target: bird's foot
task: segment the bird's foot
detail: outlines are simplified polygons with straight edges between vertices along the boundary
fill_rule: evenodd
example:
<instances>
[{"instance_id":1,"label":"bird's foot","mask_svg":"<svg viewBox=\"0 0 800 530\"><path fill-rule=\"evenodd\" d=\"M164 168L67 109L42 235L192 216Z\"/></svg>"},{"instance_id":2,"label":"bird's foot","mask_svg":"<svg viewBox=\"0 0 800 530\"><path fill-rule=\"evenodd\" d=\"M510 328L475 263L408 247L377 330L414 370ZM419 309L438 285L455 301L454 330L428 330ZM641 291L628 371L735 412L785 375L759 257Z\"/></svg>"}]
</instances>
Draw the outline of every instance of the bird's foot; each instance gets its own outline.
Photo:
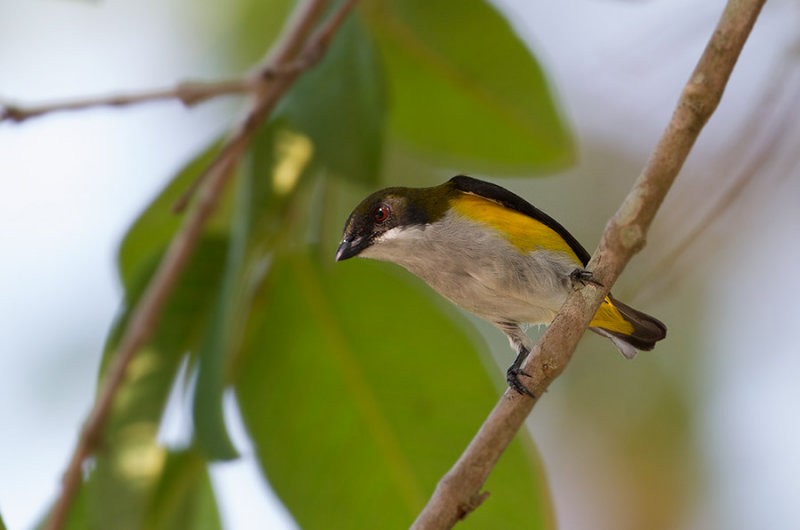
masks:
<instances>
[{"instance_id":1,"label":"bird's foot","mask_svg":"<svg viewBox=\"0 0 800 530\"><path fill-rule=\"evenodd\" d=\"M510 388L523 395L527 395L533 398L537 397L519 380L519 376L531 377L531 375L512 365L507 371L507 382Z\"/></svg>"},{"instance_id":2,"label":"bird's foot","mask_svg":"<svg viewBox=\"0 0 800 530\"><path fill-rule=\"evenodd\" d=\"M572 283L573 288L577 289L580 286L585 286L587 283L591 283L599 287L604 287L602 283L594 279L592 272L584 269L576 268L570 274L570 279Z\"/></svg>"}]
</instances>

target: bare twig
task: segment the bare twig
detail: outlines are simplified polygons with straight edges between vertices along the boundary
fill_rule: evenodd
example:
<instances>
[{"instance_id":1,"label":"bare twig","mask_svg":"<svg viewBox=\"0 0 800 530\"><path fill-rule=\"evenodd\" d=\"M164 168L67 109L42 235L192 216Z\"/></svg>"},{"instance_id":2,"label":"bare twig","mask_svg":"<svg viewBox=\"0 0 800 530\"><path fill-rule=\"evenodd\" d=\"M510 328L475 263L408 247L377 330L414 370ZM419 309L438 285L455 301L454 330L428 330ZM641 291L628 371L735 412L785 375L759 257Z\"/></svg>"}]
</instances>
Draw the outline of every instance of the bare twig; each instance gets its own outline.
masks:
<instances>
[{"instance_id":1,"label":"bare twig","mask_svg":"<svg viewBox=\"0 0 800 530\"><path fill-rule=\"evenodd\" d=\"M22 122L56 112L75 111L98 107L121 107L166 100L177 100L185 106L190 107L218 97L229 95L247 95L267 88L269 84L279 77L296 75L316 63L320 49L307 50L306 57L301 57L297 60L276 64L270 63L257 69L254 73L245 75L240 78L214 81L193 80L181 82L172 87L146 90L136 92L102 95L28 106L0 101L0 121Z\"/></svg>"},{"instance_id":2,"label":"bare twig","mask_svg":"<svg viewBox=\"0 0 800 530\"><path fill-rule=\"evenodd\" d=\"M226 145L207 173L197 206L190 212L180 230L172 240L157 270L135 308L101 384L101 388L84 426L64 476L62 491L46 524L46 530L57 530L63 527L81 481L82 462L95 450L115 396L125 376L127 367L137 352L150 337L164 305L197 242L206 222L216 207L222 191L229 180L235 166L257 128L302 71L297 69L279 77L266 89L256 93L250 110L243 118ZM279 68L294 59L296 53L317 58L313 60L304 59L307 68L321 58L336 31L355 4L355 0L348 0L342 3L315 35L307 37L326 6L326 0L308 0L300 5L291 30L284 37L285 41L279 47L283 52L275 56L275 67Z\"/></svg>"},{"instance_id":3,"label":"bare twig","mask_svg":"<svg viewBox=\"0 0 800 530\"><path fill-rule=\"evenodd\" d=\"M21 122L55 112L82 110L95 107L120 107L165 100L178 100L186 106L192 106L213 98L225 95L236 95L251 92L258 86L254 79L246 77L241 79L236 79L216 81L188 81L182 82L173 87L135 92L106 95L70 100L60 101L32 106L24 106L6 102L0 102L0 122L5 121Z\"/></svg>"},{"instance_id":4,"label":"bare twig","mask_svg":"<svg viewBox=\"0 0 800 530\"><path fill-rule=\"evenodd\" d=\"M567 365L578 342L605 295L632 256L644 246L646 232L704 125L718 105L730 74L765 0L729 0L711 39L684 89L675 111L662 137L632 189L606 227L599 246L588 267L604 288L592 283L572 293L552 323L536 345L522 369L531 375L532 388L539 397ZM481 489L494 465L523 424L537 400L507 390L460 458L439 483L432 497L411 528L418 530L450 529L477 505Z\"/></svg>"}]
</instances>

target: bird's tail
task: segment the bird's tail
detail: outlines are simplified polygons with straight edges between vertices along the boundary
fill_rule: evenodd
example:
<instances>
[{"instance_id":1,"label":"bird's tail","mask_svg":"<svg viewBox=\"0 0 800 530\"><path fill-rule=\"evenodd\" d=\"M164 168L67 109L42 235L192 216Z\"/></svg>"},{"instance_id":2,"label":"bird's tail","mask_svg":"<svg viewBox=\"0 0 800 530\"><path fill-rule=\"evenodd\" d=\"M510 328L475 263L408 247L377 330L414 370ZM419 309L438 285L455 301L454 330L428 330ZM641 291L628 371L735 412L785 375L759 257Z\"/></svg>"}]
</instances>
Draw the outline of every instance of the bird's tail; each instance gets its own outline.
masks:
<instances>
[{"instance_id":1,"label":"bird's tail","mask_svg":"<svg viewBox=\"0 0 800 530\"><path fill-rule=\"evenodd\" d=\"M591 330L610 339L626 358L631 358L635 356L638 350L648 351L653 349L656 342L666 337L666 327L662 322L655 318L632 308L608 295L589 324Z\"/></svg>"}]
</instances>

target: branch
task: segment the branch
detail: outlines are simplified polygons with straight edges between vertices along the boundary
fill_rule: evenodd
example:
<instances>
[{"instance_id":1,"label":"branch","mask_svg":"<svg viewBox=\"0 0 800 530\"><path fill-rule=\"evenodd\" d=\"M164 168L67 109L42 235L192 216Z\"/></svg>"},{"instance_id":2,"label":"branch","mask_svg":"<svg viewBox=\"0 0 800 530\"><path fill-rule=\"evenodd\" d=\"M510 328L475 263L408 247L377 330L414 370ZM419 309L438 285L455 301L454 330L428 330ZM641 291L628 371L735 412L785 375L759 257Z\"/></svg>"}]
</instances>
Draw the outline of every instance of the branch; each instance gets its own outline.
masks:
<instances>
[{"instance_id":1,"label":"branch","mask_svg":"<svg viewBox=\"0 0 800 530\"><path fill-rule=\"evenodd\" d=\"M705 50L684 89L670 122L641 174L618 210L607 225L599 246L588 267L605 288L591 284L571 294L522 367L531 376L533 392L539 397L567 365L583 333L610 287L633 255L644 246L646 232L703 127L718 105L728 79L765 0L729 0L714 32ZM521 427L537 401L507 390L460 458L439 483L432 497L413 525L414 530L449 529L479 504L485 496L480 491L494 465Z\"/></svg>"},{"instance_id":2,"label":"branch","mask_svg":"<svg viewBox=\"0 0 800 530\"><path fill-rule=\"evenodd\" d=\"M53 510L45 525L45 530L57 530L63 527L81 482L83 462L96 448L115 396L123 381L129 364L139 349L149 340L164 304L186 264L236 165L255 131L303 70L299 68L290 68L266 88L255 93L250 110L242 119L220 154L210 167L197 205L186 218L179 232L175 235L142 297L133 310L128 324L114 354L109 368L100 384L101 388L84 426L64 476L62 490ZM308 37L328 3L324 0L305 0L298 8L281 43L277 47L278 52L270 55L270 66L259 69L261 73L280 69L296 59L307 69L318 62L324 54L335 33L355 4L355 0L345 0L315 35Z\"/></svg>"},{"instance_id":3,"label":"branch","mask_svg":"<svg viewBox=\"0 0 800 530\"><path fill-rule=\"evenodd\" d=\"M175 99L189 107L219 96L245 94L254 91L258 85L251 79L246 77L241 79L214 81L184 81L171 88L154 89L136 92L106 95L61 101L31 106L26 106L0 101L0 122L4 121L21 122L47 114L56 112L82 110L95 107L121 107L150 102Z\"/></svg>"},{"instance_id":4,"label":"branch","mask_svg":"<svg viewBox=\"0 0 800 530\"><path fill-rule=\"evenodd\" d=\"M214 98L227 95L242 95L266 89L269 83L280 77L297 75L317 63L328 46L336 28L341 24L340 20L318 34L314 46L305 46L306 42L287 38L278 43L266 56L259 67L252 73L236 79L213 81L190 80L181 82L172 87L125 93L96 96L28 106L0 101L0 122L9 121L18 123L47 114L57 112L83 110L96 107L122 107L164 100L178 100L188 108ZM287 24L287 34L308 36L322 12L322 7L315 7L311 16L302 16L298 15ZM299 61L291 59L300 55ZM324 2L318 2L319 5L324 7Z\"/></svg>"},{"instance_id":5,"label":"branch","mask_svg":"<svg viewBox=\"0 0 800 530\"><path fill-rule=\"evenodd\" d=\"M299 60L279 63L267 62L253 73L234 79L211 81L189 80L168 88L152 89L135 92L103 95L54 102L29 106L0 101L0 122L9 121L18 123L52 113L59 112L83 110L96 107L122 107L164 100L177 100L185 106L190 107L221 96L251 94L267 88L271 82L280 77L292 76L300 73L319 61L318 55L329 43L324 42L322 48L309 49ZM294 56L287 47L287 53L276 56Z\"/></svg>"}]
</instances>

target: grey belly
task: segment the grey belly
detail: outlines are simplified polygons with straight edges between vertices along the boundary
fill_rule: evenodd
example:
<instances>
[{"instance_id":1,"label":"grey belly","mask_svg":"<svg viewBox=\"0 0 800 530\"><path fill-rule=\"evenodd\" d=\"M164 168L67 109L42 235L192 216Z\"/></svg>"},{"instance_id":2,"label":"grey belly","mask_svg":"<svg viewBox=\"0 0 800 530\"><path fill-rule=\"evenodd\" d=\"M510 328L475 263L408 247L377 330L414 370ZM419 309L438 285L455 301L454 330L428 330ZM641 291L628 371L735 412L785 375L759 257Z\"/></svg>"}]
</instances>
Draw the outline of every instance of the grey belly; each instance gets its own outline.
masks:
<instances>
[{"instance_id":1,"label":"grey belly","mask_svg":"<svg viewBox=\"0 0 800 530\"><path fill-rule=\"evenodd\" d=\"M493 322L508 322L537 324L550 322L565 300L570 288L569 275L577 265L567 257L541 250L522 255L511 249L498 253L489 253L479 257L474 254L458 256L459 251L445 255L434 253L434 259L406 259L400 264L413 273L419 276L443 296L464 309Z\"/></svg>"},{"instance_id":2,"label":"grey belly","mask_svg":"<svg viewBox=\"0 0 800 530\"><path fill-rule=\"evenodd\" d=\"M365 257L397 263L424 280L443 296L464 309L493 322L526 323L537 324L550 322L563 303L571 288L569 275L580 264L567 254L538 250L523 254L497 233L449 214L437 224L395 231L361 253Z\"/></svg>"}]
</instances>

